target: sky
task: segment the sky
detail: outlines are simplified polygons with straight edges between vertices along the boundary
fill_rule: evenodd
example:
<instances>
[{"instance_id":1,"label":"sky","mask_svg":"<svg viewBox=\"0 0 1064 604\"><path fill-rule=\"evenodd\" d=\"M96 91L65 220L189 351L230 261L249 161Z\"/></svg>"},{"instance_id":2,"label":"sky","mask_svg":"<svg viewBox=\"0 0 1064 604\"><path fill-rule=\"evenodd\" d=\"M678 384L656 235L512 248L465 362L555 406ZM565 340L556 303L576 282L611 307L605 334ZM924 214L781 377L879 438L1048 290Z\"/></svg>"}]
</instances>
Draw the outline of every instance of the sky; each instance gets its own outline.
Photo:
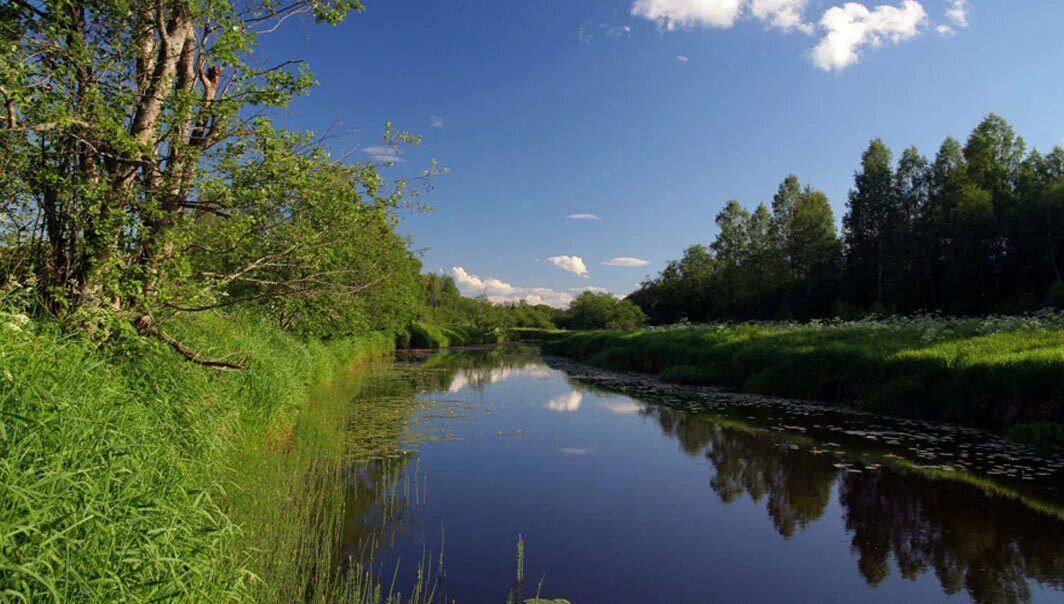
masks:
<instances>
[{"instance_id":1,"label":"sky","mask_svg":"<svg viewBox=\"0 0 1064 604\"><path fill-rule=\"evenodd\" d=\"M693 244L713 241L715 215L729 198L750 207L769 200L788 173L827 193L839 221L861 152L873 137L882 137L897 154L912 144L931 157L948 134L963 140L988 112L1004 115L1031 146L1045 151L1064 142L1064 44L1059 43L1064 4L1059 0L732 0L365 0L366 10L337 27L294 22L261 40L261 60L305 59L320 83L276 120L284 127L346 134L328 143L359 161L378 161L389 178L416 176L436 159L449 173L434 178L420 201L434 208L429 212L402 211L400 229L421 253L425 270L451 274L466 294L564 305L584 288L626 295ZM385 122L423 136L421 145L394 148L381 144Z\"/></svg>"}]
</instances>

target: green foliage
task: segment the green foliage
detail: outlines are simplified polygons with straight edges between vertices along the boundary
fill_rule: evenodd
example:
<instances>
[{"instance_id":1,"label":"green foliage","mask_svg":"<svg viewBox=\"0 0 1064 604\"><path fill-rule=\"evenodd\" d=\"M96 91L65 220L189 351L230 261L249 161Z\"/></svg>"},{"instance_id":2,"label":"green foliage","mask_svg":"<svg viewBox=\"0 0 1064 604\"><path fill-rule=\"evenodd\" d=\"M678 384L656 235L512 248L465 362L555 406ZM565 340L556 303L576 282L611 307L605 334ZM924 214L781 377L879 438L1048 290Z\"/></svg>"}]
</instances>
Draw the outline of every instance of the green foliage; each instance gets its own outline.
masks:
<instances>
[{"instance_id":1,"label":"green foliage","mask_svg":"<svg viewBox=\"0 0 1064 604\"><path fill-rule=\"evenodd\" d=\"M854 404L864 409L902 415L1005 427L1021 421L1064 421L1064 316L1051 312L1033 316L962 320L931 317L822 323L755 323L617 331L581 332L544 346L546 350L609 368L659 373L663 379L684 383L719 385L759 393L814 400Z\"/></svg>"},{"instance_id":2,"label":"green foliage","mask_svg":"<svg viewBox=\"0 0 1064 604\"><path fill-rule=\"evenodd\" d=\"M611 294L585 291L574 299L567 310L562 324L566 327L573 329L595 329L608 328L615 329L636 327L645 323L647 318L641 309L635 304L629 300L620 300Z\"/></svg>"},{"instance_id":3,"label":"green foliage","mask_svg":"<svg viewBox=\"0 0 1064 604\"><path fill-rule=\"evenodd\" d=\"M658 324L691 321L809 318L864 315L870 313L900 314L936 311L965 316L999 313L1023 313L1060 304L1059 285L1064 265L1064 149L1056 148L1046 156L1034 150L1026 154L1024 142L1001 117L991 114L976 127L964 145L948 137L932 162L914 148L904 150L897 161L882 140L874 139L863 153L847 203L841 239L837 234L827 197L789 175L780 186L769 209L761 203L751 212L730 200L716 217L718 232L711 244L690 246L681 260L672 263L628 297Z\"/></svg>"},{"instance_id":4,"label":"green foliage","mask_svg":"<svg viewBox=\"0 0 1064 604\"><path fill-rule=\"evenodd\" d=\"M409 346L416 349L431 349L446 348L451 344L449 339L438 326L433 325L420 322L414 322L409 329L410 333Z\"/></svg>"},{"instance_id":5,"label":"green foliage","mask_svg":"<svg viewBox=\"0 0 1064 604\"><path fill-rule=\"evenodd\" d=\"M196 219L188 221L183 236L188 246L186 279L166 292L181 301L170 306L202 308L236 305L250 307L275 321L278 326L304 335L331 336L379 331L397 332L417 316L422 303L419 278L420 264L395 230L396 221L390 212L405 202L402 185L384 193L384 182L374 166L336 162L306 134L278 131L262 122L253 135L224 148L215 159L214 176L202 184L203 195L212 200L211 210L197 209Z\"/></svg>"}]
</instances>

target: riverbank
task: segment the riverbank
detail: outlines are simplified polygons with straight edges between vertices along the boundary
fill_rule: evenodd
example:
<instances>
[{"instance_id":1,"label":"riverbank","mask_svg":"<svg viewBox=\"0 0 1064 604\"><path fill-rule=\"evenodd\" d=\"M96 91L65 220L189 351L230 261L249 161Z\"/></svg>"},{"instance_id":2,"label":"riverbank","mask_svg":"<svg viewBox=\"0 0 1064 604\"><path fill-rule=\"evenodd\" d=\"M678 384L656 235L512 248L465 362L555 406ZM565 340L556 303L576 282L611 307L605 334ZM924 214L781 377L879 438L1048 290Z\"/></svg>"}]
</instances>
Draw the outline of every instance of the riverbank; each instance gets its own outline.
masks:
<instances>
[{"instance_id":1,"label":"riverbank","mask_svg":"<svg viewBox=\"0 0 1064 604\"><path fill-rule=\"evenodd\" d=\"M1064 321L1057 313L1031 317L960 320L925 318L881 321L799 324L767 323L584 332L545 345L545 351L605 368L655 373L666 382L720 386L747 392L840 404L891 415L956 422L1012 431L1027 439L1053 445L1064 415Z\"/></svg>"},{"instance_id":2,"label":"riverbank","mask_svg":"<svg viewBox=\"0 0 1064 604\"><path fill-rule=\"evenodd\" d=\"M333 542L316 542L304 534L321 520L321 509L343 495L341 480L322 492L323 481L340 469L349 416L354 412L350 394L315 390L351 362L385 354L394 349L392 338L379 335L327 343L299 340L255 319L207 314L168 325L171 334L204 356L236 355L245 371L221 372L193 365L159 343L138 338L104 349L61 335L54 325L37 325L22 315L0 315L0 554L0 594L18 601L289 601L333 587L318 577L308 589L307 579L323 564L335 566Z\"/></svg>"}]
</instances>

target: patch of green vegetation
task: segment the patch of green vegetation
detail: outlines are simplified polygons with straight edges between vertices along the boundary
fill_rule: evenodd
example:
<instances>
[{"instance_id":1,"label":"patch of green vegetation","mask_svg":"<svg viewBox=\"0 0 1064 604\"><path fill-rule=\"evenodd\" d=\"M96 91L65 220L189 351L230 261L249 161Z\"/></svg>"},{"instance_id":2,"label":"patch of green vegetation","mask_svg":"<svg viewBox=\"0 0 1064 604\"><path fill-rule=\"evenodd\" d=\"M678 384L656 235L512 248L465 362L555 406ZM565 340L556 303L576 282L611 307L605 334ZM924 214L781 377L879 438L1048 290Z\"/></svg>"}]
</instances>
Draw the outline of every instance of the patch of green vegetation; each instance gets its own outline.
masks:
<instances>
[{"instance_id":1,"label":"patch of green vegetation","mask_svg":"<svg viewBox=\"0 0 1064 604\"><path fill-rule=\"evenodd\" d=\"M20 314L0 316L0 415L0 593L13 601L143 601L167 599L186 601L297 601L310 594L367 592L369 581L356 572L348 579L333 577L335 540L320 537L339 528L330 513L342 496L341 463L347 451L345 417L355 416L351 384L307 398L313 387L353 360L384 354L392 348L392 338L378 335L326 343L297 339L258 319L201 314L170 324L174 334L209 355L237 351L247 371L219 373L194 365L156 341L139 338L102 348L63 335L50 324L37 325ZM406 416L392 409L393 423L403 424Z\"/></svg>"},{"instance_id":2,"label":"patch of green vegetation","mask_svg":"<svg viewBox=\"0 0 1064 604\"><path fill-rule=\"evenodd\" d=\"M749 392L854 405L863 409L897 415L970 423L1000 428L1024 422L1064 420L1064 316L1052 312L1035 316L976 319L948 319L921 317L884 321L728 324L619 331L578 332L560 341L546 344L544 350L611 369L658 373L662 379L680 383L717 385ZM1049 442L1058 428L1020 428L1018 433Z\"/></svg>"},{"instance_id":3,"label":"patch of green vegetation","mask_svg":"<svg viewBox=\"0 0 1064 604\"><path fill-rule=\"evenodd\" d=\"M511 342L536 342L555 341L566 337L570 334L569 330L549 328L551 329L529 328L512 328L506 331L506 341Z\"/></svg>"}]
</instances>

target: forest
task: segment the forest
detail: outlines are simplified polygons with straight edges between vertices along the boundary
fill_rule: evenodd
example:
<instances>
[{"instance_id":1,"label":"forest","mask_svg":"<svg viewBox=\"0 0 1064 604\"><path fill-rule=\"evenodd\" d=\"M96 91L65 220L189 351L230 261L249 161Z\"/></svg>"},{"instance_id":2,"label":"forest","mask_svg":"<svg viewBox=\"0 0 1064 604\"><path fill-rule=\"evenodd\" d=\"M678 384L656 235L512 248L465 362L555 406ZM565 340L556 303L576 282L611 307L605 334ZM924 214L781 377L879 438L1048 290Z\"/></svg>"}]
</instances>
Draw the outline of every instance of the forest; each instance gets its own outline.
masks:
<instances>
[{"instance_id":1,"label":"forest","mask_svg":"<svg viewBox=\"0 0 1064 604\"><path fill-rule=\"evenodd\" d=\"M732 199L716 216L717 234L710 244L695 244L629 296L657 324L727 320L776 320L937 313L953 316L1029 313L1047 307L1064 308L1064 149L1057 147L1047 154L1027 149L1024 141L1002 117L991 114L975 127L964 144L949 136L931 160L914 147L906 148L897 159L881 139L872 140L860 158L839 231L827 196L791 174L781 183L770 204L759 204L751 211Z\"/></svg>"}]
</instances>

